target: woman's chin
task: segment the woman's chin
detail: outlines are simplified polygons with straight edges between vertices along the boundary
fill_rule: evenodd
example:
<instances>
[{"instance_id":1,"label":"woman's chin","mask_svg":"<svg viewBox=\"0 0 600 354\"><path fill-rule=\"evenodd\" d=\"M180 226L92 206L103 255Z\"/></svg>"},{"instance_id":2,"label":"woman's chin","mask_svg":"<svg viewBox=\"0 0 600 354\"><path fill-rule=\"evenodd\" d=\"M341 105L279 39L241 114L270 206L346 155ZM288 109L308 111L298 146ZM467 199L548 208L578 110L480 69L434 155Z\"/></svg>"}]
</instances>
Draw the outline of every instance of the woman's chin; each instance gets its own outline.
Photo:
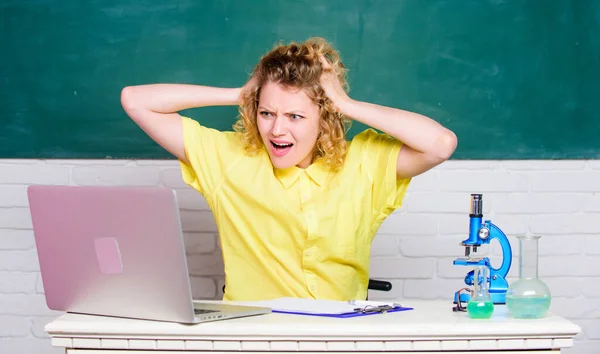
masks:
<instances>
[{"instance_id":1,"label":"woman's chin","mask_svg":"<svg viewBox=\"0 0 600 354\"><path fill-rule=\"evenodd\" d=\"M270 156L271 161L273 166L278 169L285 169L296 165L298 163L297 162L291 159L284 157L282 157Z\"/></svg>"}]
</instances>

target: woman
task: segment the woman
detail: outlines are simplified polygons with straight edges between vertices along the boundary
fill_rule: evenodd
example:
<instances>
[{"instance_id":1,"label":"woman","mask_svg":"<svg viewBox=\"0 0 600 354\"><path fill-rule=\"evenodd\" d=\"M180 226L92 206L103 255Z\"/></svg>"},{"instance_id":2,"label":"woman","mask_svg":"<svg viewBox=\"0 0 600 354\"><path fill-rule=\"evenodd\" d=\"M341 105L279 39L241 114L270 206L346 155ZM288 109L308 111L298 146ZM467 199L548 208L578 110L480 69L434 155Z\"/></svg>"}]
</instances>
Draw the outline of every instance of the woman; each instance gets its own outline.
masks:
<instances>
[{"instance_id":1,"label":"woman","mask_svg":"<svg viewBox=\"0 0 600 354\"><path fill-rule=\"evenodd\" d=\"M305 42L277 46L260 59L248 83L243 88L225 88L172 84L142 85L123 89L121 99L125 111L151 138L179 159L184 181L203 194L212 210L219 230L226 277L225 300L261 300L287 296L339 300L366 299L371 244L379 226L392 211L400 207L411 178L424 172L448 159L455 150L457 142L455 134L431 119L418 114L350 99L346 92L345 69L336 51L324 39L312 38ZM240 118L233 131L222 132L202 126L194 120L178 115L179 110L216 105L240 105ZM375 128L363 131L346 143L345 135L349 118Z\"/></svg>"}]
</instances>

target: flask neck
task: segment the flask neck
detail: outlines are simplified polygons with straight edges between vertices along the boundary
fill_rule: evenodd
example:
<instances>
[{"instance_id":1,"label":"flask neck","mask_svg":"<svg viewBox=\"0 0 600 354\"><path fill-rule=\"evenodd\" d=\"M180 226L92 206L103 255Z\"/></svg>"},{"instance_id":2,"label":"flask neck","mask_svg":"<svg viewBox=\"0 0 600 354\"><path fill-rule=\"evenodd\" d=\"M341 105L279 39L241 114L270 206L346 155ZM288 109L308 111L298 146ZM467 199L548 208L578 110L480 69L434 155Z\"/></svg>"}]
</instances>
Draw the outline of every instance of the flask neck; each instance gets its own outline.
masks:
<instances>
[{"instance_id":1,"label":"flask neck","mask_svg":"<svg viewBox=\"0 0 600 354\"><path fill-rule=\"evenodd\" d=\"M522 279L529 279L538 278L538 242L539 236L519 236L520 254L520 258L519 277Z\"/></svg>"},{"instance_id":2,"label":"flask neck","mask_svg":"<svg viewBox=\"0 0 600 354\"><path fill-rule=\"evenodd\" d=\"M489 285L488 268L485 266L479 266L474 269L474 288L475 296L484 297L489 297Z\"/></svg>"}]
</instances>

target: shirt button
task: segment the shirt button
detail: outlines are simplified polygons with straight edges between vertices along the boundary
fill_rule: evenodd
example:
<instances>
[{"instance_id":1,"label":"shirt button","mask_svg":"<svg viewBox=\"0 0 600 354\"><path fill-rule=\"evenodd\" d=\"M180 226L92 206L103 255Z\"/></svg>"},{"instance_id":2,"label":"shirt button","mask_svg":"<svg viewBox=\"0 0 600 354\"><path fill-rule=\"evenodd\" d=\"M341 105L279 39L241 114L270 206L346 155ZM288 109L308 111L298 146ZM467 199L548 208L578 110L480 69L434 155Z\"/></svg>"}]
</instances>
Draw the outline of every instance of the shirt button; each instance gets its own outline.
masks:
<instances>
[{"instance_id":1,"label":"shirt button","mask_svg":"<svg viewBox=\"0 0 600 354\"><path fill-rule=\"evenodd\" d=\"M305 256L310 256L311 254L311 252L309 251L305 251Z\"/></svg>"}]
</instances>

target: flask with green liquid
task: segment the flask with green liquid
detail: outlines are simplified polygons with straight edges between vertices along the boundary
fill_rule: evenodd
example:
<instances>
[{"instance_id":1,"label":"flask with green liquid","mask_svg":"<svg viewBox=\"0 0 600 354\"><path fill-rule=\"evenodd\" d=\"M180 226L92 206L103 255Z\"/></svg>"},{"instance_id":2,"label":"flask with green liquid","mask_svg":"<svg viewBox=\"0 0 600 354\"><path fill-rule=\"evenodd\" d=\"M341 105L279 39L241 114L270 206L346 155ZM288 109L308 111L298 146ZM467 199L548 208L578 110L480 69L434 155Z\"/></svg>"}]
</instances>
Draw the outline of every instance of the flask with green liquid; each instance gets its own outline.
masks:
<instances>
[{"instance_id":1,"label":"flask with green liquid","mask_svg":"<svg viewBox=\"0 0 600 354\"><path fill-rule=\"evenodd\" d=\"M506 298L506 305L511 315L516 318L525 319L532 319L544 317L549 309L551 302L551 296L550 291L546 284L538 278L538 241L541 236L518 236L520 252L519 257L519 279L511 284L507 289Z\"/></svg>"},{"instance_id":2,"label":"flask with green liquid","mask_svg":"<svg viewBox=\"0 0 600 354\"><path fill-rule=\"evenodd\" d=\"M488 268L485 266L477 266L474 270L474 279L473 283L474 289L473 293L467 305L467 313L470 318L479 319L486 319L491 317L494 310L494 306L489 293Z\"/></svg>"}]
</instances>

